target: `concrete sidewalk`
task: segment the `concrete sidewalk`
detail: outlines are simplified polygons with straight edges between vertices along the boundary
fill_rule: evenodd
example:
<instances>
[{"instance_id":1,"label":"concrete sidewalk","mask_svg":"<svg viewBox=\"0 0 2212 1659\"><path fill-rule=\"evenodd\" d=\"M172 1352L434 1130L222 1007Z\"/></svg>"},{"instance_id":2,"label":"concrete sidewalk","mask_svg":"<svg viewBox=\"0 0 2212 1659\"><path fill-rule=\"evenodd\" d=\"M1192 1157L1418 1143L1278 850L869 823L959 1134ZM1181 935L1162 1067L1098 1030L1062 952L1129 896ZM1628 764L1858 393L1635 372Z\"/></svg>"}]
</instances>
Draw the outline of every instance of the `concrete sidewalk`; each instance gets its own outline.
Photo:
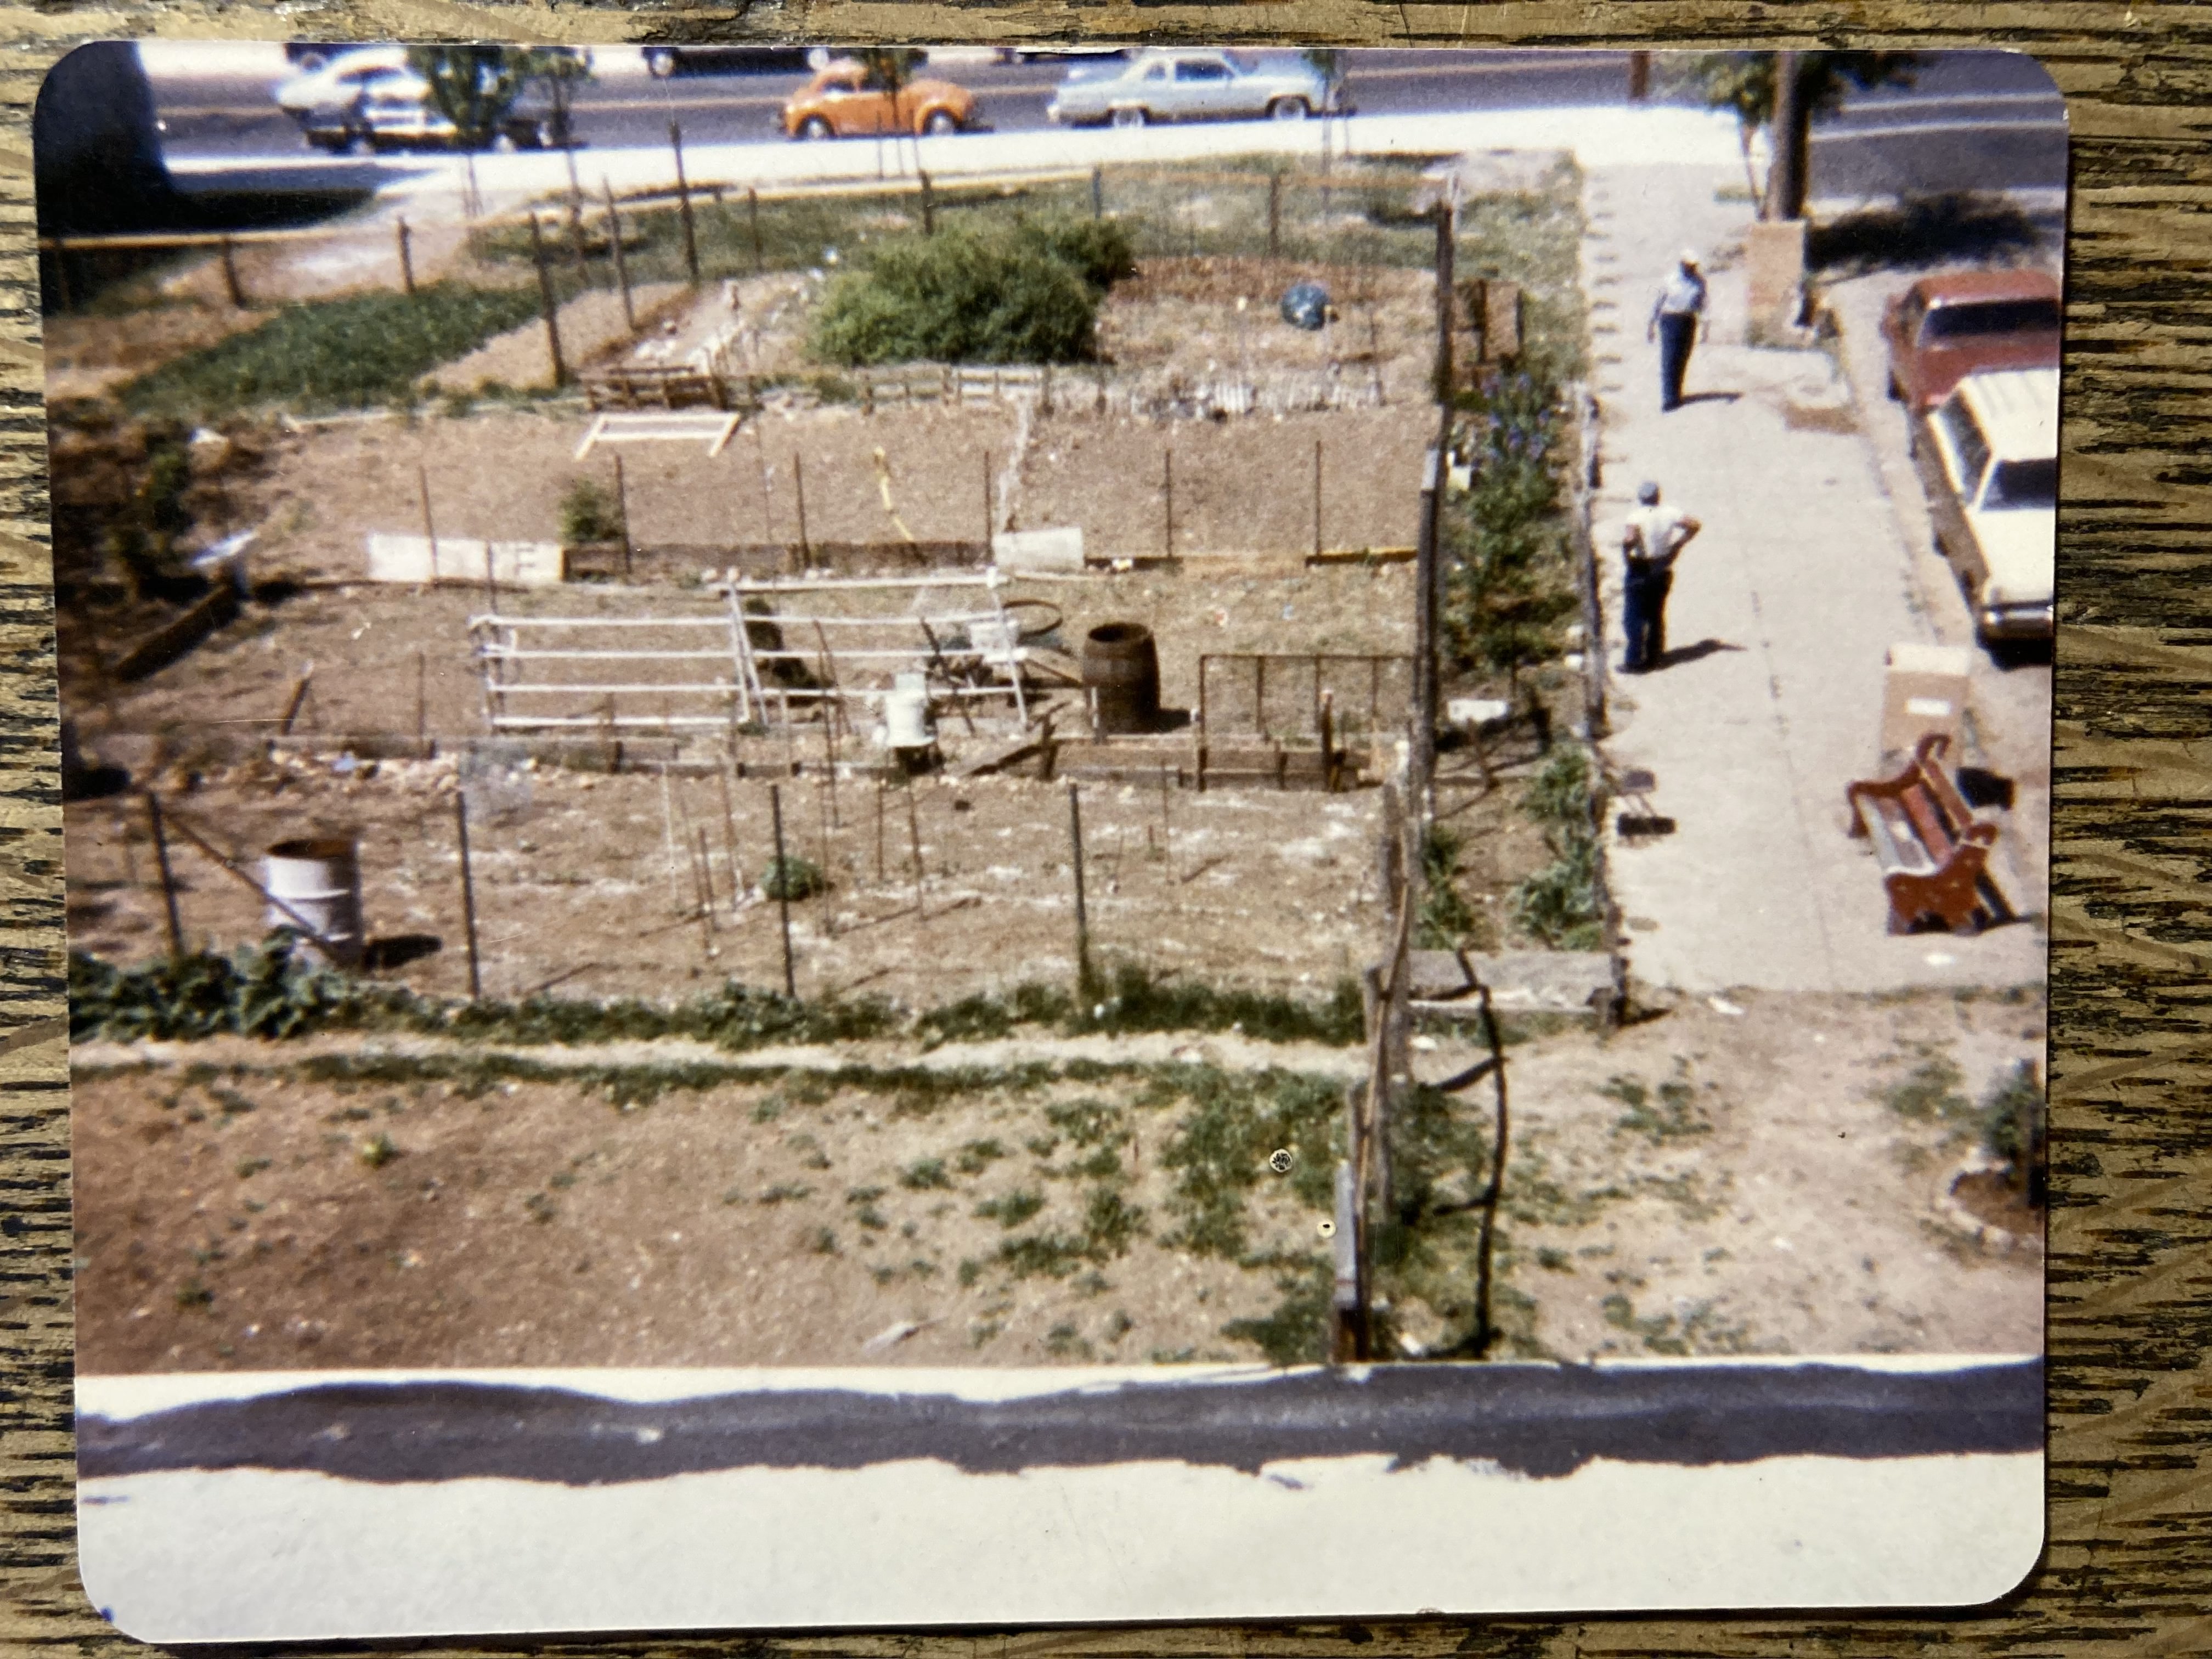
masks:
<instances>
[{"instance_id":1,"label":"concrete sidewalk","mask_svg":"<svg viewBox=\"0 0 2212 1659\"><path fill-rule=\"evenodd\" d=\"M1723 167L1686 166L1600 167L1588 173L1584 279L1592 299L1594 387L1603 406L1604 486L1595 502L1595 535L1605 580L1613 736L1602 747L1614 776L1638 768L1656 775L1650 806L1679 824L1671 836L1608 848L1632 974L1644 983L1702 993L1742 988L1858 992L1923 985L2009 985L2042 981L2048 941L2039 920L1972 936L1887 934L1885 890L1866 842L1849 837L1845 785L1876 775L1885 653L1893 643L1937 641L1936 629L1917 600L1906 540L1844 378L1826 353L1743 346L1744 279L1734 266L1749 206L1715 196L1741 179ZM1643 677L1620 677L1620 523L1647 477L1705 527L1677 566L1663 668ZM1660 413L1656 350L1644 337L1656 286L1686 245L1705 252L1711 285L1711 335L1693 355L1683 409ZM2021 909L2039 908L2008 877L2005 861L1997 884Z\"/></svg>"}]
</instances>

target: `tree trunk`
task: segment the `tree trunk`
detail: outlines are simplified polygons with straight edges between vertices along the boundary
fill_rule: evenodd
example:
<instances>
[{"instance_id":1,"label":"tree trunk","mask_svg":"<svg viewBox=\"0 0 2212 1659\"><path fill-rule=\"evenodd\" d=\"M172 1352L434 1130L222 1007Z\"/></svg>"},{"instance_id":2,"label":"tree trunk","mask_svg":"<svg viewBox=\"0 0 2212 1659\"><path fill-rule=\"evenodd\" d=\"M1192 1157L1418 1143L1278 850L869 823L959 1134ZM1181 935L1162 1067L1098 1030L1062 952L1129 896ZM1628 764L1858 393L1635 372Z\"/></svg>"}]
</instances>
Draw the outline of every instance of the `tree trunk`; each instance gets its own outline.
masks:
<instances>
[{"instance_id":1,"label":"tree trunk","mask_svg":"<svg viewBox=\"0 0 2212 1659\"><path fill-rule=\"evenodd\" d=\"M1768 217L1780 222L1802 218L1807 189L1810 109L1803 94L1800 53L1787 52L1777 54L1772 130L1774 149L1768 178Z\"/></svg>"}]
</instances>

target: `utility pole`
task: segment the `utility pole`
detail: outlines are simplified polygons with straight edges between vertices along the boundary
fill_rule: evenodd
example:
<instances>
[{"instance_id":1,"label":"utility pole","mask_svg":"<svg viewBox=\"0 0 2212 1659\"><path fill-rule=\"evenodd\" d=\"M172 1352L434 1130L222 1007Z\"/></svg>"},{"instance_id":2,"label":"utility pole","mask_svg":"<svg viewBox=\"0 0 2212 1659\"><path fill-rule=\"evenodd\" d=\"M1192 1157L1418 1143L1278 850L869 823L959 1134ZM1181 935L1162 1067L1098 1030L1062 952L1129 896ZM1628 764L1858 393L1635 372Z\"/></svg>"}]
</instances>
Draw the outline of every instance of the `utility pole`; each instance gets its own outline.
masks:
<instances>
[{"instance_id":1,"label":"utility pole","mask_svg":"<svg viewBox=\"0 0 2212 1659\"><path fill-rule=\"evenodd\" d=\"M1773 151L1769 183L1769 218L1784 222L1802 217L1806 191L1804 142L1808 117L1803 106L1800 52L1782 51L1775 55L1775 85L1771 125Z\"/></svg>"}]
</instances>

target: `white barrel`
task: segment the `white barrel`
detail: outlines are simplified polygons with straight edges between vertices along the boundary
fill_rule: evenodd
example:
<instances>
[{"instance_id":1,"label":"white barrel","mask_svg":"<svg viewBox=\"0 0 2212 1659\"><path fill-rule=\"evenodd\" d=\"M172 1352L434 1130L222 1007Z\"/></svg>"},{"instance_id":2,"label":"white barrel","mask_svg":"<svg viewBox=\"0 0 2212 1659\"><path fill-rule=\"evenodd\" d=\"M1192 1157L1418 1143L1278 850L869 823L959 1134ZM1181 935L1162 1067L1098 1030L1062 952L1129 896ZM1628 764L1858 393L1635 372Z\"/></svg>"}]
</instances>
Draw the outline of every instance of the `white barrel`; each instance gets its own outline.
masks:
<instances>
[{"instance_id":1,"label":"white barrel","mask_svg":"<svg viewBox=\"0 0 2212 1659\"><path fill-rule=\"evenodd\" d=\"M303 921L327 943L326 950L303 938L301 954L347 969L359 965L363 948L357 844L347 839L292 839L270 846L264 861L263 884L270 896L283 902L269 906L264 925L303 932Z\"/></svg>"},{"instance_id":2,"label":"white barrel","mask_svg":"<svg viewBox=\"0 0 2212 1659\"><path fill-rule=\"evenodd\" d=\"M927 678L924 674L908 672L896 674L892 689L885 694L884 710L889 745L894 749L927 749L933 741L933 730L930 715Z\"/></svg>"}]
</instances>

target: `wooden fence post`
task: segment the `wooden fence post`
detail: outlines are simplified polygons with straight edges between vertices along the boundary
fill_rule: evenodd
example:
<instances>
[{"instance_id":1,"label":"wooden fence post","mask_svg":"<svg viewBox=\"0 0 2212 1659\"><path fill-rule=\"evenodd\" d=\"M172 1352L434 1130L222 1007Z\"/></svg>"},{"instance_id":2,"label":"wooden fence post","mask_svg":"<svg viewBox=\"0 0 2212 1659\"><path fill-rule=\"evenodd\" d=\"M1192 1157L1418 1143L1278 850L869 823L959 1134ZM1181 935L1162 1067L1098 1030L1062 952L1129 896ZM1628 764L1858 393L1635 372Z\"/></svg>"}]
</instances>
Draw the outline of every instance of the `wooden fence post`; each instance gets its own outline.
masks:
<instances>
[{"instance_id":1,"label":"wooden fence post","mask_svg":"<svg viewBox=\"0 0 2212 1659\"><path fill-rule=\"evenodd\" d=\"M935 225L933 198L930 177L926 171L918 172L924 236L933 236Z\"/></svg>"},{"instance_id":2,"label":"wooden fence post","mask_svg":"<svg viewBox=\"0 0 2212 1659\"><path fill-rule=\"evenodd\" d=\"M918 828L918 813L913 781L909 777L907 786L907 803L917 922L925 919L924 891L924 872Z\"/></svg>"},{"instance_id":3,"label":"wooden fence post","mask_svg":"<svg viewBox=\"0 0 2212 1659\"><path fill-rule=\"evenodd\" d=\"M1091 194L1094 221L1103 219L1103 167L1095 164L1091 171Z\"/></svg>"},{"instance_id":4,"label":"wooden fence post","mask_svg":"<svg viewBox=\"0 0 2212 1659\"><path fill-rule=\"evenodd\" d=\"M228 301L233 308L246 309L246 302L235 264L234 240L226 235L221 242L221 264Z\"/></svg>"},{"instance_id":5,"label":"wooden fence post","mask_svg":"<svg viewBox=\"0 0 2212 1659\"><path fill-rule=\"evenodd\" d=\"M148 813L164 904L167 945L172 959L183 956L184 945L173 873L161 812L157 795L150 788L146 794Z\"/></svg>"},{"instance_id":6,"label":"wooden fence post","mask_svg":"<svg viewBox=\"0 0 2212 1659\"><path fill-rule=\"evenodd\" d=\"M1079 1000L1091 995L1094 981L1090 958L1084 872L1084 855L1079 786L1071 781L1067 787L1070 821L1077 967L1077 988Z\"/></svg>"},{"instance_id":7,"label":"wooden fence post","mask_svg":"<svg viewBox=\"0 0 2212 1659\"><path fill-rule=\"evenodd\" d=\"M481 999L479 945L472 885L466 797L465 791L456 791L455 807L462 889L470 996L471 1003Z\"/></svg>"},{"instance_id":8,"label":"wooden fence post","mask_svg":"<svg viewBox=\"0 0 2212 1659\"><path fill-rule=\"evenodd\" d=\"M633 571L634 545L628 520L626 483L623 457L617 453L614 459L616 491L617 498L617 512L621 530L623 576L626 581L631 579Z\"/></svg>"},{"instance_id":9,"label":"wooden fence post","mask_svg":"<svg viewBox=\"0 0 2212 1659\"><path fill-rule=\"evenodd\" d=\"M1279 258L1282 173L1279 171L1271 171L1269 177L1267 214L1267 257L1272 261Z\"/></svg>"},{"instance_id":10,"label":"wooden fence post","mask_svg":"<svg viewBox=\"0 0 2212 1659\"><path fill-rule=\"evenodd\" d=\"M1171 560L1173 556L1174 536L1174 517L1172 447L1164 450L1164 556Z\"/></svg>"},{"instance_id":11,"label":"wooden fence post","mask_svg":"<svg viewBox=\"0 0 2212 1659\"><path fill-rule=\"evenodd\" d=\"M764 252L760 227L758 198L757 187L749 186L747 192L748 208L754 267L757 275L765 274Z\"/></svg>"},{"instance_id":12,"label":"wooden fence post","mask_svg":"<svg viewBox=\"0 0 2212 1659\"><path fill-rule=\"evenodd\" d=\"M669 125L670 141L674 158L679 210L684 240L686 267L690 281L695 286L700 279L694 220L684 164L682 136L679 124L672 119Z\"/></svg>"},{"instance_id":13,"label":"wooden fence post","mask_svg":"<svg viewBox=\"0 0 2212 1659\"><path fill-rule=\"evenodd\" d=\"M410 298L416 295L416 284L411 258L411 231L402 216L394 222L398 257L404 291Z\"/></svg>"},{"instance_id":14,"label":"wooden fence post","mask_svg":"<svg viewBox=\"0 0 2212 1659\"><path fill-rule=\"evenodd\" d=\"M547 335L553 383L556 389L567 384L568 374L562 353L558 325L558 307L547 262L541 229L534 209L528 212L532 256L540 291L541 310Z\"/></svg>"},{"instance_id":15,"label":"wooden fence post","mask_svg":"<svg viewBox=\"0 0 2212 1659\"><path fill-rule=\"evenodd\" d=\"M1314 453L1313 485L1313 553L1316 559L1320 559L1324 550L1322 524L1322 485L1323 441L1316 438Z\"/></svg>"},{"instance_id":16,"label":"wooden fence post","mask_svg":"<svg viewBox=\"0 0 2212 1659\"><path fill-rule=\"evenodd\" d=\"M607 224L611 260L621 296L626 327L629 332L635 333L637 328L630 285L627 276L626 263L622 243L622 231L617 203L610 180L603 180L607 211Z\"/></svg>"},{"instance_id":17,"label":"wooden fence post","mask_svg":"<svg viewBox=\"0 0 2212 1659\"><path fill-rule=\"evenodd\" d=\"M773 868L777 889L781 943L783 981L786 998L795 1000L795 980L791 940L789 908L791 874L786 854L779 785L770 784L770 793L775 862Z\"/></svg>"},{"instance_id":18,"label":"wooden fence post","mask_svg":"<svg viewBox=\"0 0 2212 1659\"><path fill-rule=\"evenodd\" d=\"M807 533L803 475L803 458L795 451L793 456L793 476L799 550L803 562L811 557L811 545Z\"/></svg>"}]
</instances>

